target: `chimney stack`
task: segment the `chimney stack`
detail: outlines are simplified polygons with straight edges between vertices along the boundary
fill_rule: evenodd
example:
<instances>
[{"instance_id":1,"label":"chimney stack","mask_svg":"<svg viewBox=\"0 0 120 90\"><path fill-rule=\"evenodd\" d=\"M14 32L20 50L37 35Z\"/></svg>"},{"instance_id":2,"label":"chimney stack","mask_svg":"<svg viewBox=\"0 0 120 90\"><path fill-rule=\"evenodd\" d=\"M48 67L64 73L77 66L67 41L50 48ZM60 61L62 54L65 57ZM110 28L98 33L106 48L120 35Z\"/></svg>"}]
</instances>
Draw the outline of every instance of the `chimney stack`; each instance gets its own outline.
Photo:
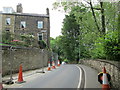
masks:
<instances>
[{"instance_id":1,"label":"chimney stack","mask_svg":"<svg viewBox=\"0 0 120 90\"><path fill-rule=\"evenodd\" d=\"M49 15L49 8L47 8L46 11L47 15Z\"/></svg>"},{"instance_id":2,"label":"chimney stack","mask_svg":"<svg viewBox=\"0 0 120 90\"><path fill-rule=\"evenodd\" d=\"M22 4L20 2L17 6L17 13L23 13L23 11Z\"/></svg>"}]
</instances>

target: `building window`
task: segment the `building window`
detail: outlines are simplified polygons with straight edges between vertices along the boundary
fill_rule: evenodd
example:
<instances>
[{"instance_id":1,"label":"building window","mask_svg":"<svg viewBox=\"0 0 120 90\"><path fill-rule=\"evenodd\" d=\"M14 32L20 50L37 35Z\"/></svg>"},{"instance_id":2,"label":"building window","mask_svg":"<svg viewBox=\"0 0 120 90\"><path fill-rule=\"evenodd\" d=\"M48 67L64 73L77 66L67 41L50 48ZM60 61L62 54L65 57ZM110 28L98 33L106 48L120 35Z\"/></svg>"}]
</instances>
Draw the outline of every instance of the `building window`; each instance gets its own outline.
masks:
<instances>
[{"instance_id":1,"label":"building window","mask_svg":"<svg viewBox=\"0 0 120 90\"><path fill-rule=\"evenodd\" d=\"M43 33L38 33L38 40L43 40Z\"/></svg>"},{"instance_id":2,"label":"building window","mask_svg":"<svg viewBox=\"0 0 120 90\"><path fill-rule=\"evenodd\" d=\"M20 26L20 28L26 28L26 22L25 21L21 21Z\"/></svg>"},{"instance_id":3,"label":"building window","mask_svg":"<svg viewBox=\"0 0 120 90\"><path fill-rule=\"evenodd\" d=\"M6 29L6 31L10 31L10 29Z\"/></svg>"},{"instance_id":4,"label":"building window","mask_svg":"<svg viewBox=\"0 0 120 90\"><path fill-rule=\"evenodd\" d=\"M43 21L38 21L38 27L39 29L43 28Z\"/></svg>"},{"instance_id":5,"label":"building window","mask_svg":"<svg viewBox=\"0 0 120 90\"><path fill-rule=\"evenodd\" d=\"M11 19L10 18L6 18L6 25L10 25L11 21Z\"/></svg>"}]
</instances>

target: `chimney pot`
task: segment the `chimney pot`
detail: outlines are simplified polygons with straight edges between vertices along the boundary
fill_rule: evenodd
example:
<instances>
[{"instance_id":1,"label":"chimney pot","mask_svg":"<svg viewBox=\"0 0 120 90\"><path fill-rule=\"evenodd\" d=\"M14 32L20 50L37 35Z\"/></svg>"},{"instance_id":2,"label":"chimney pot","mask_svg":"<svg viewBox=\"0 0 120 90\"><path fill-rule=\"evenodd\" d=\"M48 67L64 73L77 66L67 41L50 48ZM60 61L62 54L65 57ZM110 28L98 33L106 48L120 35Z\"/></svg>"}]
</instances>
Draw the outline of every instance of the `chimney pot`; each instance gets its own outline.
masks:
<instances>
[{"instance_id":1,"label":"chimney pot","mask_svg":"<svg viewBox=\"0 0 120 90\"><path fill-rule=\"evenodd\" d=\"M23 13L23 11L22 4L20 3L18 3L17 8L17 13Z\"/></svg>"}]
</instances>

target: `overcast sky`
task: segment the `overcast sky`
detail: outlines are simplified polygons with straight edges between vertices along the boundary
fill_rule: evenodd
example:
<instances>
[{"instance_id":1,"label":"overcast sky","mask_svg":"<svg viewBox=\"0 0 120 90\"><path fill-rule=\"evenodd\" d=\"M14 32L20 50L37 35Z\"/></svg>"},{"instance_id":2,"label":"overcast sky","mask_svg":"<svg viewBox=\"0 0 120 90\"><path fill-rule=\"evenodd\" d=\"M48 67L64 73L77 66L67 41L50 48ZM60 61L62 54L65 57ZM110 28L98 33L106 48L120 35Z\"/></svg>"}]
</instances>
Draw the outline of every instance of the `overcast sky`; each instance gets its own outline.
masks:
<instances>
[{"instance_id":1,"label":"overcast sky","mask_svg":"<svg viewBox=\"0 0 120 90\"><path fill-rule=\"evenodd\" d=\"M49 8L50 12L50 28L51 26L50 31L51 29L50 33L50 36L55 38L57 36L61 35L61 29L63 20L65 15L63 15L65 14L56 10L52 10L53 7L52 4L53 3L57 0L0 0L0 11L4 10L3 9L3 7L12 7L16 12L16 5L19 3L21 3L23 7L23 12L26 13L35 13L42 14L46 14L46 8Z\"/></svg>"}]
</instances>

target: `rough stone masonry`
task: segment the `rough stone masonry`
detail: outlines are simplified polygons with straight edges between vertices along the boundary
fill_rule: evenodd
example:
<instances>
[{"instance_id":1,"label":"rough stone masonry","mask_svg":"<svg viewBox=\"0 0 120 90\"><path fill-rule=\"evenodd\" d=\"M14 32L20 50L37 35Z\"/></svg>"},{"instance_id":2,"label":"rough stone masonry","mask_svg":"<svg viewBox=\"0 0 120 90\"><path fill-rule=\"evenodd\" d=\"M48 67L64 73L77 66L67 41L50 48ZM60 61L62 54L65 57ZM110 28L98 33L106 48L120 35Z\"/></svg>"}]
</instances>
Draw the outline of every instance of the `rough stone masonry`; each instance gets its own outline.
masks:
<instances>
[{"instance_id":1,"label":"rough stone masonry","mask_svg":"<svg viewBox=\"0 0 120 90\"><path fill-rule=\"evenodd\" d=\"M120 83L119 85L120 79L120 67L119 66L120 62L112 62L104 60L81 60L80 63L87 65L94 68L99 72L102 72L102 68L105 67L107 71L111 76L111 86L112 88L116 88L120 89Z\"/></svg>"},{"instance_id":2,"label":"rough stone masonry","mask_svg":"<svg viewBox=\"0 0 120 90\"><path fill-rule=\"evenodd\" d=\"M10 74L10 70L12 70L13 74L14 73L18 72L20 64L22 64L23 68L23 71L35 69L41 68L44 62L44 66L47 66L48 58L48 52L46 49L44 52L44 56L41 50L36 48L32 49L34 48L22 49L22 48L20 49L14 49L11 51L10 49L2 50L2 59L1 57L2 61L2 74L3 76L8 74L8 75Z\"/></svg>"}]
</instances>

